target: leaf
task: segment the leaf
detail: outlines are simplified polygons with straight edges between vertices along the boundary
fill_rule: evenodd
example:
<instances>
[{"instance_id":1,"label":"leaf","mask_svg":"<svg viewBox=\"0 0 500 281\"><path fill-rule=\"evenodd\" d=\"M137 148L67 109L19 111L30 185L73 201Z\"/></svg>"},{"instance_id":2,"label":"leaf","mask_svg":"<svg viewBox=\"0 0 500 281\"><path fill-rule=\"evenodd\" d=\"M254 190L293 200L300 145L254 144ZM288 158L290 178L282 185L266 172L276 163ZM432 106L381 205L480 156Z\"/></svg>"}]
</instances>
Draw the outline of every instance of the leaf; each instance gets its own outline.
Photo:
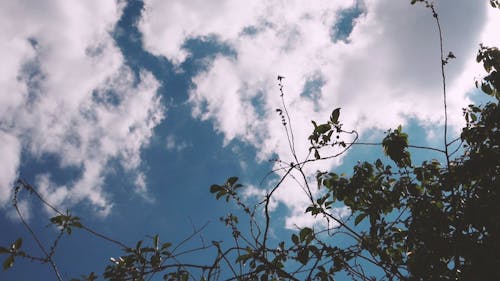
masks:
<instances>
[{"instance_id":1,"label":"leaf","mask_svg":"<svg viewBox=\"0 0 500 281\"><path fill-rule=\"evenodd\" d=\"M493 93L493 91L489 85L485 83L482 83L481 88L481 90L485 93L489 95L492 95Z\"/></svg>"},{"instance_id":2,"label":"leaf","mask_svg":"<svg viewBox=\"0 0 500 281\"><path fill-rule=\"evenodd\" d=\"M322 124L320 125L314 130L320 134L323 134L327 132L331 129L331 125L329 124Z\"/></svg>"},{"instance_id":3,"label":"leaf","mask_svg":"<svg viewBox=\"0 0 500 281\"><path fill-rule=\"evenodd\" d=\"M358 215L355 220L355 223L354 221L355 226L359 224L367 215L366 213L361 213L363 214Z\"/></svg>"},{"instance_id":4,"label":"leaf","mask_svg":"<svg viewBox=\"0 0 500 281\"><path fill-rule=\"evenodd\" d=\"M97 279L97 274L96 276L94 272L90 272L92 273L87 277L86 278L87 281L92 281Z\"/></svg>"},{"instance_id":5,"label":"leaf","mask_svg":"<svg viewBox=\"0 0 500 281\"><path fill-rule=\"evenodd\" d=\"M17 250L21 248L22 244L22 238L18 238L11 247L13 250Z\"/></svg>"},{"instance_id":6,"label":"leaf","mask_svg":"<svg viewBox=\"0 0 500 281\"><path fill-rule=\"evenodd\" d=\"M315 129L318 127L316 122L312 120L311 119L312 124L313 124Z\"/></svg>"},{"instance_id":7,"label":"leaf","mask_svg":"<svg viewBox=\"0 0 500 281\"><path fill-rule=\"evenodd\" d=\"M81 228L84 226L78 221L76 221L72 223L71 226L79 228Z\"/></svg>"},{"instance_id":8,"label":"leaf","mask_svg":"<svg viewBox=\"0 0 500 281\"><path fill-rule=\"evenodd\" d=\"M315 149L315 154L314 152L315 159L320 159L321 158L319 153L317 149Z\"/></svg>"},{"instance_id":9,"label":"leaf","mask_svg":"<svg viewBox=\"0 0 500 281\"><path fill-rule=\"evenodd\" d=\"M159 236L157 233L153 238L153 245L156 251L157 249L158 251L159 245Z\"/></svg>"},{"instance_id":10,"label":"leaf","mask_svg":"<svg viewBox=\"0 0 500 281\"><path fill-rule=\"evenodd\" d=\"M14 255L10 255L3 263L3 270L6 270L12 267L14 263Z\"/></svg>"},{"instance_id":11,"label":"leaf","mask_svg":"<svg viewBox=\"0 0 500 281\"><path fill-rule=\"evenodd\" d=\"M139 250L140 249L143 242L141 239L140 241L138 241L136 245L136 249Z\"/></svg>"},{"instance_id":12,"label":"leaf","mask_svg":"<svg viewBox=\"0 0 500 281\"><path fill-rule=\"evenodd\" d=\"M239 177L230 177L227 181L228 186L230 187L232 186L237 182L238 178Z\"/></svg>"},{"instance_id":13,"label":"leaf","mask_svg":"<svg viewBox=\"0 0 500 281\"><path fill-rule=\"evenodd\" d=\"M241 263L239 262L245 263L248 259L252 257L252 254L250 253L246 254L243 254L237 257L236 261L234 262L237 263Z\"/></svg>"},{"instance_id":14,"label":"leaf","mask_svg":"<svg viewBox=\"0 0 500 281\"><path fill-rule=\"evenodd\" d=\"M311 228L306 227L302 229L301 230L299 234L300 237L300 241L305 241L312 233L313 232Z\"/></svg>"},{"instance_id":15,"label":"leaf","mask_svg":"<svg viewBox=\"0 0 500 281\"><path fill-rule=\"evenodd\" d=\"M338 124L338 121L340 113L340 108L336 108L332 113L330 117L330 121L335 124Z\"/></svg>"},{"instance_id":16,"label":"leaf","mask_svg":"<svg viewBox=\"0 0 500 281\"><path fill-rule=\"evenodd\" d=\"M3 247L0 247L0 254L10 253L11 252L7 249Z\"/></svg>"},{"instance_id":17,"label":"leaf","mask_svg":"<svg viewBox=\"0 0 500 281\"><path fill-rule=\"evenodd\" d=\"M210 192L213 193L214 193L218 192L224 188L220 187L222 186L216 185L215 184L210 187Z\"/></svg>"},{"instance_id":18,"label":"leaf","mask_svg":"<svg viewBox=\"0 0 500 281\"><path fill-rule=\"evenodd\" d=\"M161 258L159 254L156 254L151 256L150 262L153 268L156 268L160 266L161 262Z\"/></svg>"},{"instance_id":19,"label":"leaf","mask_svg":"<svg viewBox=\"0 0 500 281\"><path fill-rule=\"evenodd\" d=\"M297 260L304 265L306 265L308 263L309 259L309 250L306 248L301 251L300 250L297 256Z\"/></svg>"},{"instance_id":20,"label":"leaf","mask_svg":"<svg viewBox=\"0 0 500 281\"><path fill-rule=\"evenodd\" d=\"M54 224L61 225L63 220L64 215L60 215L50 218L50 221Z\"/></svg>"},{"instance_id":21,"label":"leaf","mask_svg":"<svg viewBox=\"0 0 500 281\"><path fill-rule=\"evenodd\" d=\"M410 154L407 150L408 146L408 135L402 132L402 128L400 124L397 129L393 131L389 130L389 134L383 139L382 145L384 149L385 154L392 160L401 168L407 166L411 166L411 161Z\"/></svg>"},{"instance_id":22,"label":"leaf","mask_svg":"<svg viewBox=\"0 0 500 281\"><path fill-rule=\"evenodd\" d=\"M292 242L295 244L299 244L299 237L295 234L293 234L291 240L292 238Z\"/></svg>"}]
</instances>

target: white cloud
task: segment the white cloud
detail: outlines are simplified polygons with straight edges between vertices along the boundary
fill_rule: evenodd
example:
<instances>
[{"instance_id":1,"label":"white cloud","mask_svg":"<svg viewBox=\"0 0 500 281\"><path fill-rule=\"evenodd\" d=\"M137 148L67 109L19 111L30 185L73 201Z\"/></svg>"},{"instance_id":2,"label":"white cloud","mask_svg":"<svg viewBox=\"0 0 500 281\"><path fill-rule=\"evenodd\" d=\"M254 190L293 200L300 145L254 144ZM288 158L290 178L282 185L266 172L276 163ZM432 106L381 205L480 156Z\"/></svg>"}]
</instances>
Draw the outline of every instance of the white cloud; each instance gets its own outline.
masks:
<instances>
[{"instance_id":1,"label":"white cloud","mask_svg":"<svg viewBox=\"0 0 500 281\"><path fill-rule=\"evenodd\" d=\"M325 225L330 229L338 228L340 224L336 221L332 219L325 216L321 216L319 215L311 219L311 214L302 212L308 207L303 205L303 209L295 208L292 210L292 214L286 218L285 227L289 229L296 229L306 227L316 226L321 227ZM348 207L345 206L337 208L332 208L331 215L337 219L342 221L351 214L351 210Z\"/></svg>"},{"instance_id":2,"label":"white cloud","mask_svg":"<svg viewBox=\"0 0 500 281\"><path fill-rule=\"evenodd\" d=\"M305 159L308 147L307 137L311 130L310 120L325 120L333 108L342 107L341 120L346 126L366 135L371 130L384 130L404 123L414 117L423 127L435 132L437 126L443 126L443 116L438 33L431 12L422 5L411 6L409 1L371 0L363 1L364 13L357 20L347 43L341 41L333 42L331 34L340 10L354 6L356 1L318 1L313 4L309 1L253 1L251 6L224 0L208 3L197 1L145 1L146 8L139 27L143 34L145 48L157 55L163 55L178 64L189 55L182 47L186 39L211 35L230 46L237 55L230 57L220 55L214 58L207 70L192 78L195 86L190 93L190 101L193 106L193 115L204 120L212 120L216 130L223 133L226 143L237 138L257 147L259 159L265 159L275 153L284 161L292 161L283 129L274 109L281 107L276 75L285 75L285 99L292 118L296 148L300 159ZM462 0L458 1L440 1L437 5L444 36L444 52L453 51L457 58L446 66L448 93L449 121L455 135L462 124L461 108L470 102L467 95L473 85L471 71L478 43L486 38L498 41L499 35L491 29L487 35L482 31L499 17L487 12L487 1L479 5L475 1ZM289 206L293 217L305 204L302 190L295 184L296 191L287 190L277 194L276 199ZM309 176L319 169L327 169L339 164L341 159L307 166L306 172ZM302 95L306 83L315 79L320 87L311 95ZM245 32L250 26L253 32Z\"/></svg>"},{"instance_id":3,"label":"white cloud","mask_svg":"<svg viewBox=\"0 0 500 281\"><path fill-rule=\"evenodd\" d=\"M147 180L146 175L144 172L140 172L136 175L134 183L136 188L136 193L140 195L142 198L151 203L155 203L155 197L151 196L148 191L147 186Z\"/></svg>"},{"instance_id":4,"label":"white cloud","mask_svg":"<svg viewBox=\"0 0 500 281\"><path fill-rule=\"evenodd\" d=\"M186 142L187 141L180 140L175 136L171 134L166 137L166 142L165 146L167 150L171 151L175 151L179 152L185 149L191 145Z\"/></svg>"},{"instance_id":5,"label":"white cloud","mask_svg":"<svg viewBox=\"0 0 500 281\"><path fill-rule=\"evenodd\" d=\"M71 167L81 169L81 176L60 187L52 182L49 173L39 176L37 182L43 195L50 201L61 206L70 206L86 199L102 216L110 212L112 204L108 198L103 183L110 171L109 164L111 160L118 160L126 171L135 173L141 163L140 150L149 143L154 128L164 117L164 109L156 92L159 85L151 73L141 71L139 79L135 78L131 71L125 64L121 53L110 34L122 13L124 2L120 1L5 1L0 4L0 41L0 52L4 64L0 71L0 85L4 90L0 96L0 141L3 147L8 147L10 161L2 161L0 170L5 171L0 183L0 203L5 201L10 193L5 191L17 172L21 153L38 157L48 154L56 156L62 168Z\"/></svg>"},{"instance_id":6,"label":"white cloud","mask_svg":"<svg viewBox=\"0 0 500 281\"><path fill-rule=\"evenodd\" d=\"M31 209L30 205L28 201L24 199L18 199L17 206L22 217L25 221L29 221L31 218ZM19 215L15 209L11 208L12 209L7 210L6 215L8 218L14 221L20 221L20 219Z\"/></svg>"},{"instance_id":7,"label":"white cloud","mask_svg":"<svg viewBox=\"0 0 500 281\"><path fill-rule=\"evenodd\" d=\"M181 48L187 38L195 38L199 36L208 34L215 33L223 39L236 37L244 26L251 23L254 11L260 7L264 7L262 0L258 1L250 1L243 3L238 1L216 0L212 1L196 0L174 1L149 0L146 1L142 20L139 27L143 31L145 48L154 54L166 55L168 58L177 63L182 62L188 54Z\"/></svg>"},{"instance_id":8,"label":"white cloud","mask_svg":"<svg viewBox=\"0 0 500 281\"><path fill-rule=\"evenodd\" d=\"M6 133L0 130L0 155L2 155L2 162L4 163L2 169L0 169L0 207L6 204L10 198L13 183L17 178L17 170L19 165L20 159L20 143L16 137Z\"/></svg>"}]
</instances>

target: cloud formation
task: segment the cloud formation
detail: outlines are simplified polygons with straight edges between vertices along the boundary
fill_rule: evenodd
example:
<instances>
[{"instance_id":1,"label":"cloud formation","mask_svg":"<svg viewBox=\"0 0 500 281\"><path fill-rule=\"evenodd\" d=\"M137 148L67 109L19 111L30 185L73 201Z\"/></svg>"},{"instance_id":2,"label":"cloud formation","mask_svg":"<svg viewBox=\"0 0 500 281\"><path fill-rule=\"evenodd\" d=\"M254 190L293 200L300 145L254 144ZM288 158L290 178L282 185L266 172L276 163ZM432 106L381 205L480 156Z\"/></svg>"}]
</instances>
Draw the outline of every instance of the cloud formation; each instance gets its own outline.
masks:
<instances>
[{"instance_id":1,"label":"cloud formation","mask_svg":"<svg viewBox=\"0 0 500 281\"><path fill-rule=\"evenodd\" d=\"M81 174L70 182L60 185L51 181L50 171L38 176L37 184L42 194L51 202L62 207L68 207L86 199L102 216L108 214L112 205L103 186L104 181L109 172L108 163L118 160L124 170L137 175L138 187L142 193L145 188L142 174L137 170L141 163L140 150L147 145L155 127L164 117L164 109L156 92L160 84L149 72L141 72L138 80L126 65L119 49L110 35L122 13L124 5L123 1L23 1L3 1L0 5L0 49L3 63L0 73L0 139L3 160L0 167L0 205L5 205L11 193L11 184L19 174L21 154L37 158L49 155L57 157L61 168L71 167L80 170Z\"/></svg>"},{"instance_id":2,"label":"cloud formation","mask_svg":"<svg viewBox=\"0 0 500 281\"><path fill-rule=\"evenodd\" d=\"M192 145L189 145L186 141L178 139L175 135L171 134L170 134L166 137L166 141L165 148L169 151L173 151L180 152Z\"/></svg>"},{"instance_id":3,"label":"cloud formation","mask_svg":"<svg viewBox=\"0 0 500 281\"><path fill-rule=\"evenodd\" d=\"M362 135L369 136L372 130L384 130L414 119L430 132L443 125L443 116L438 33L431 12L422 5L411 6L408 1L374 0L314 1L252 1L249 5L226 0L209 1L172 1L146 0L144 13L139 28L143 34L144 48L157 55L162 55L179 65L190 54L182 46L187 39L211 36L234 49L235 56L217 55L206 70L192 79L196 87L189 93L194 117L212 121L216 130L224 134L226 143L236 138L257 147L259 159L265 159L276 153L284 162L292 160L276 108L281 107L276 78L277 74L285 76L285 97L295 134L296 149L301 159L305 158L308 148L307 137L311 130L310 120L325 120L333 108L342 107L341 120L347 128L357 129ZM461 108L470 102L467 94L473 85L474 71L474 55L479 43L486 38L499 38L497 31L492 37L487 28L496 16L487 13L487 0L480 4L473 1L461 0L457 1L440 1L436 4L444 34L445 52L453 51L457 58L447 65L448 97L450 124L457 130L462 125ZM305 198L299 188L277 194L277 199L288 206L298 221L302 221L296 210L302 209L304 202L296 198ZM353 20L353 29L345 40L335 40L339 22L345 11L360 10L361 15ZM328 163L308 166L307 171L312 175L317 168L327 169L339 164L341 160L337 159Z\"/></svg>"}]
</instances>

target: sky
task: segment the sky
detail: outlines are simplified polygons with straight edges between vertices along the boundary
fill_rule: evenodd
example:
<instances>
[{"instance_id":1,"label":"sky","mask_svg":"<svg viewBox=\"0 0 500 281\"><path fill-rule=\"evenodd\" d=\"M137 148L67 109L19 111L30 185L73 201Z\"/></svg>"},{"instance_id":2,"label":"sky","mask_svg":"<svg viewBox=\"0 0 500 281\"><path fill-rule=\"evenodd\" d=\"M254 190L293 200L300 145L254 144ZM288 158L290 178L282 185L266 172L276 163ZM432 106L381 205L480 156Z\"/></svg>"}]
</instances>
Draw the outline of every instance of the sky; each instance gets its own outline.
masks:
<instances>
[{"instance_id":1,"label":"sky","mask_svg":"<svg viewBox=\"0 0 500 281\"><path fill-rule=\"evenodd\" d=\"M177 242L208 222L203 235L213 240L228 235L217 219L235 207L216 201L209 192L210 184L223 183L229 176L238 176L245 187L243 197L249 202L258 201L279 177L279 171L261 182L267 173L280 165L270 160L294 161L276 108L283 108L276 76L283 76L284 102L289 113L298 159L306 159L309 146L307 139L312 130L311 120L325 121L334 108L341 107L341 120L345 129L356 130L364 141L380 141L384 131L402 124L414 144L442 147L443 117L438 34L431 12L422 5L410 5L409 1L376 0L298 1L266 0L244 1L218 0L70 1L58 0L8 0L0 2L0 155L0 244L5 245L21 236L29 237L11 206L12 186L18 177L32 184L49 203L84 218L85 224L129 243L160 233L161 239ZM452 51L457 58L446 65L450 135L457 136L463 123L462 108L477 99L473 81L481 75L481 67L474 62L479 43L500 47L500 37L494 28L500 25L499 11L488 7L488 1L440 0L435 2L443 30L444 52ZM99 272L109 257L118 253L117 249L92 237L77 233L64 240L56 258L66 279L95 270ZM308 203L302 189L290 179L276 193L271 205L275 218L272 227L276 237L300 227L322 224L303 212ZM381 149L357 148L329 161L314 162L303 169L312 178L317 170L348 171L357 161L382 157ZM32 196L26 195L18 202L23 214L37 230L45 243L50 243L56 232L46 226L51 213ZM0 273L0 280L48 280L54 276L47 266L19 261L12 270ZM333 212L344 217L350 211L340 206ZM36 251L34 244L27 239L26 248ZM437 156L419 153L415 159Z\"/></svg>"}]
</instances>

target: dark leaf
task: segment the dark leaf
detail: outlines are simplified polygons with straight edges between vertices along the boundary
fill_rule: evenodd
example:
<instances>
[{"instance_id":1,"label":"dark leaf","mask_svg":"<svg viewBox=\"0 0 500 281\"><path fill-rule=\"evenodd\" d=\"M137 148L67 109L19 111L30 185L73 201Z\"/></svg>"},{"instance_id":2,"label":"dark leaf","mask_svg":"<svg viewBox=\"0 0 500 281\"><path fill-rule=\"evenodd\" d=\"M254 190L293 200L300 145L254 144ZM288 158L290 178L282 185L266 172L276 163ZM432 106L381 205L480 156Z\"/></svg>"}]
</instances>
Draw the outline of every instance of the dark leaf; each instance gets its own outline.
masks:
<instances>
[{"instance_id":1,"label":"dark leaf","mask_svg":"<svg viewBox=\"0 0 500 281\"><path fill-rule=\"evenodd\" d=\"M306 265L308 263L309 259L309 250L306 248L302 249L304 250L299 251L297 256L297 260L304 265Z\"/></svg>"},{"instance_id":2,"label":"dark leaf","mask_svg":"<svg viewBox=\"0 0 500 281\"><path fill-rule=\"evenodd\" d=\"M330 117L330 121L334 124L338 124L338 121L340 113L340 108L336 108L332 113Z\"/></svg>"},{"instance_id":3,"label":"dark leaf","mask_svg":"<svg viewBox=\"0 0 500 281\"><path fill-rule=\"evenodd\" d=\"M306 240L309 236L311 236L313 232L311 228L306 227L302 229L301 229L299 234L300 238L300 242L301 240L302 242Z\"/></svg>"},{"instance_id":4,"label":"dark leaf","mask_svg":"<svg viewBox=\"0 0 500 281\"><path fill-rule=\"evenodd\" d=\"M361 213L363 214L358 215L355 220L354 224L357 225L368 215L365 213Z\"/></svg>"},{"instance_id":5,"label":"dark leaf","mask_svg":"<svg viewBox=\"0 0 500 281\"><path fill-rule=\"evenodd\" d=\"M321 158L319 153L317 149L315 149L315 154L314 152L315 159L320 159Z\"/></svg>"},{"instance_id":6,"label":"dark leaf","mask_svg":"<svg viewBox=\"0 0 500 281\"><path fill-rule=\"evenodd\" d=\"M324 134L330 130L331 129L331 125L329 124L322 124L318 126L315 130L315 132L319 133L320 134Z\"/></svg>"}]
</instances>

